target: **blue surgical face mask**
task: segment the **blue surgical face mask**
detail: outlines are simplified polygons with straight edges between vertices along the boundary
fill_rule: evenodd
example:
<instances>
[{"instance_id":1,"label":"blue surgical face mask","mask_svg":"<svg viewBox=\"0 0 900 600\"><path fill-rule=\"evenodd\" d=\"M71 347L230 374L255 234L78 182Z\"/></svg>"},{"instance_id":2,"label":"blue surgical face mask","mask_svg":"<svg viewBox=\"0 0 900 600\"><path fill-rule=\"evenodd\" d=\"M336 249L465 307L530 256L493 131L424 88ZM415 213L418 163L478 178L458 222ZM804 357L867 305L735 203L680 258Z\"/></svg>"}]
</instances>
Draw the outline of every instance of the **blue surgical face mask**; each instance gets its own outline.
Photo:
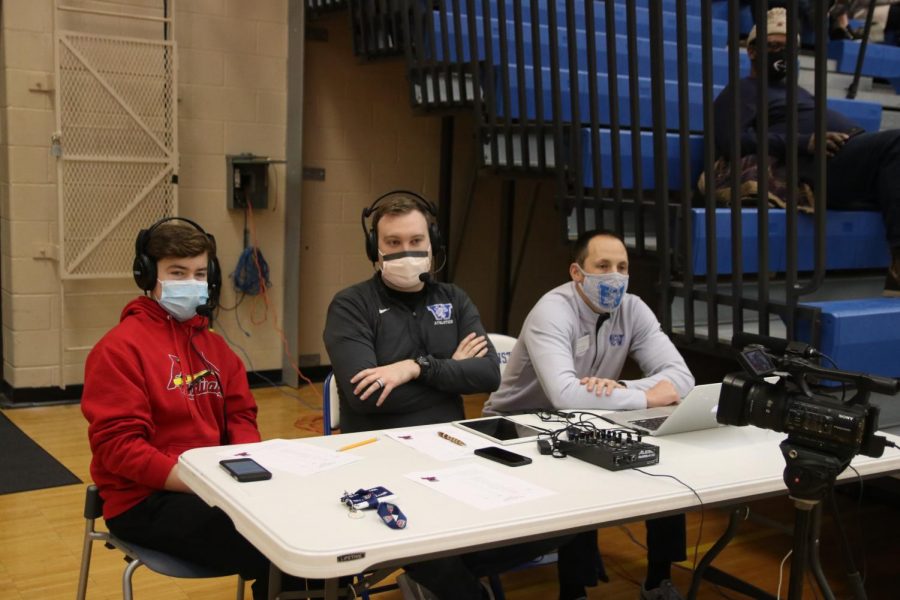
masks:
<instances>
[{"instance_id":1,"label":"blue surgical face mask","mask_svg":"<svg viewBox=\"0 0 900 600\"><path fill-rule=\"evenodd\" d=\"M593 306L594 310L611 313L619 307L627 289L629 276L616 272L612 272L600 274L587 274L579 265L578 269L585 278L580 285L585 296Z\"/></svg>"},{"instance_id":2,"label":"blue surgical face mask","mask_svg":"<svg viewBox=\"0 0 900 600\"><path fill-rule=\"evenodd\" d=\"M187 321L197 314L197 308L208 301L208 283L204 281L191 279L187 280L160 280L161 290L158 302L171 316L181 322Z\"/></svg>"}]
</instances>

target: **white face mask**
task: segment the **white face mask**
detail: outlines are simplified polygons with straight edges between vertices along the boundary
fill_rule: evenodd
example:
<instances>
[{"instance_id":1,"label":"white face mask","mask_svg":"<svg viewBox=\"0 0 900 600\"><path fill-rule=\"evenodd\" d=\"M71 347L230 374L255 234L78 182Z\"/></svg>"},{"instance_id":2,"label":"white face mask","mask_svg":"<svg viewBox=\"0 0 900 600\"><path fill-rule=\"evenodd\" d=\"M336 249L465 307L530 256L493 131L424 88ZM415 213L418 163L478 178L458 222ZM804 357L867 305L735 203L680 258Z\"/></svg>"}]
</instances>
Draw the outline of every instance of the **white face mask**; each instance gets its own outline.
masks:
<instances>
[{"instance_id":1,"label":"white face mask","mask_svg":"<svg viewBox=\"0 0 900 600\"><path fill-rule=\"evenodd\" d=\"M578 265L579 270L584 278L580 285L586 298L593 304L592 308L605 312L613 312L618 308L627 290L629 276L616 272L612 272L600 274L588 274Z\"/></svg>"},{"instance_id":2,"label":"white face mask","mask_svg":"<svg viewBox=\"0 0 900 600\"><path fill-rule=\"evenodd\" d=\"M420 276L429 272L431 267L431 259L429 251L411 251L394 253L386 255L379 250L381 258L381 269L383 279L394 288L401 290L407 290L417 287L422 283Z\"/></svg>"},{"instance_id":3,"label":"white face mask","mask_svg":"<svg viewBox=\"0 0 900 600\"><path fill-rule=\"evenodd\" d=\"M190 279L188 280L160 280L161 288L160 296L157 301L171 316L181 322L187 321L197 314L197 308L208 301L208 282Z\"/></svg>"}]
</instances>

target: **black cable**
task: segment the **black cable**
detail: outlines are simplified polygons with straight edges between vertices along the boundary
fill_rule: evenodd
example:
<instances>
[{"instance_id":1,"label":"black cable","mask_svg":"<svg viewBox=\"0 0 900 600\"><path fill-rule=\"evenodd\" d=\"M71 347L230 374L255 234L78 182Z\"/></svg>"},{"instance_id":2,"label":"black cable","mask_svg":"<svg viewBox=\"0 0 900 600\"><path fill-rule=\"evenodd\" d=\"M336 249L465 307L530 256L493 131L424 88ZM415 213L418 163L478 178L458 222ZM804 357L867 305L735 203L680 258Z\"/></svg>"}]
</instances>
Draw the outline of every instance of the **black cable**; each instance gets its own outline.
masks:
<instances>
[{"instance_id":1,"label":"black cable","mask_svg":"<svg viewBox=\"0 0 900 600\"><path fill-rule=\"evenodd\" d=\"M246 337L250 337L250 332L245 329L242 324L240 320L240 315L239 311L235 311L234 314L236 323L239 329ZM251 308L251 317L252 315L252 306ZM252 317L251 320L252 322Z\"/></svg>"},{"instance_id":2,"label":"black cable","mask_svg":"<svg viewBox=\"0 0 900 600\"><path fill-rule=\"evenodd\" d=\"M601 417L592 412L575 410L565 412L557 410L540 410L529 413L535 415L544 423L560 423L566 426L553 430L548 430L537 439L550 441L553 450L552 455L556 458L563 458L567 455L559 449L560 436L565 433L571 434L582 434L597 437L600 433L607 434L624 433L630 436L635 433L640 443L642 433L629 428L618 426L611 428L600 428L593 420Z\"/></svg>"},{"instance_id":3,"label":"black cable","mask_svg":"<svg viewBox=\"0 0 900 600\"><path fill-rule=\"evenodd\" d=\"M618 526L619 529L624 532L627 537L631 540L633 544L646 551L648 550L647 546L639 541L634 535L633 532L625 525L623 524Z\"/></svg>"},{"instance_id":4,"label":"black cable","mask_svg":"<svg viewBox=\"0 0 900 600\"><path fill-rule=\"evenodd\" d=\"M839 370L839 369L835 361L829 356L823 353L818 354L827 360L835 370ZM841 403L845 403L846 393L846 389L847 385L846 382L841 381Z\"/></svg>"},{"instance_id":5,"label":"black cable","mask_svg":"<svg viewBox=\"0 0 900 600\"><path fill-rule=\"evenodd\" d=\"M542 181L538 180L536 183L533 190L525 222L524 228L517 255L517 259L510 282L510 290L513 294L517 288L522 265L524 264L524 257L528 242L528 236L533 220L539 193L542 188Z\"/></svg>"},{"instance_id":6,"label":"black cable","mask_svg":"<svg viewBox=\"0 0 900 600\"><path fill-rule=\"evenodd\" d=\"M543 433L538 436L538 440L549 440L554 458L565 458L565 455L558 451L560 436L568 430L569 422L565 414L558 411L535 411L534 414L540 419L542 423L566 423L565 427L554 429L545 429ZM541 429L539 426L535 428Z\"/></svg>"},{"instance_id":7,"label":"black cable","mask_svg":"<svg viewBox=\"0 0 900 600\"><path fill-rule=\"evenodd\" d=\"M239 350L244 357L251 370L254 374L284 395L292 399L298 400L306 409L314 412L321 411L321 407L314 407L309 405L299 394L291 394L285 391L282 385L277 383L265 376L260 372L256 370L250 357L246 350L240 345L235 343L228 335L224 328L220 327L215 331L219 332L230 346ZM215 322L221 323L216 317Z\"/></svg>"},{"instance_id":8,"label":"black cable","mask_svg":"<svg viewBox=\"0 0 900 600\"><path fill-rule=\"evenodd\" d=\"M246 296L246 294L242 292L239 295L234 305L230 307L223 306L220 302L216 307L220 309L228 312L236 310L241 304Z\"/></svg>"},{"instance_id":9,"label":"black cable","mask_svg":"<svg viewBox=\"0 0 900 600\"><path fill-rule=\"evenodd\" d=\"M639 435L645 435L645 433L641 431L634 428L624 427L621 424L617 423L608 417L601 415L598 417L611 424L616 425L622 430L631 432L636 433Z\"/></svg>"},{"instance_id":10,"label":"black cable","mask_svg":"<svg viewBox=\"0 0 900 600\"><path fill-rule=\"evenodd\" d=\"M705 519L705 506L698 492L692 487L673 475L665 474L656 474L645 471L640 468L634 468L633 470L652 477L662 477L669 478L674 480L691 491L698 500L700 508L700 520L697 537L694 549L693 570L696 570L698 559L699 551Z\"/></svg>"},{"instance_id":11,"label":"black cable","mask_svg":"<svg viewBox=\"0 0 900 600\"><path fill-rule=\"evenodd\" d=\"M447 240L447 248L448 258L450 261L450 266L448 274L448 281L454 282L462 247L462 243L467 227L476 187L479 169L477 163L473 165L472 174L469 184L460 228L461 233L456 244L456 249L453 253L451 246L452 240ZM452 258L449 257L452 252Z\"/></svg>"}]
</instances>

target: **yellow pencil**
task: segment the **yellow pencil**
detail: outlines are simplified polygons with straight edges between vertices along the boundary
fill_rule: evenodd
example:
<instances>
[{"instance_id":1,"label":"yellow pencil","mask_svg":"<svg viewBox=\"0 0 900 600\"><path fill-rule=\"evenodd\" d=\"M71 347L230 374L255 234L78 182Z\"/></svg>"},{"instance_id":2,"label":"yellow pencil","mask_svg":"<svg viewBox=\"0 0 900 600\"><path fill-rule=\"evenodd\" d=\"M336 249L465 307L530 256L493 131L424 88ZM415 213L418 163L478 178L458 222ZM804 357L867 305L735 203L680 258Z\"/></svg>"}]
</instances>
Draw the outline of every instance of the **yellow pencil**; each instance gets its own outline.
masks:
<instances>
[{"instance_id":1,"label":"yellow pencil","mask_svg":"<svg viewBox=\"0 0 900 600\"><path fill-rule=\"evenodd\" d=\"M341 452L352 449L375 442L376 442L378 438L371 438L350 444L344 446L339 448L338 451Z\"/></svg>"}]
</instances>

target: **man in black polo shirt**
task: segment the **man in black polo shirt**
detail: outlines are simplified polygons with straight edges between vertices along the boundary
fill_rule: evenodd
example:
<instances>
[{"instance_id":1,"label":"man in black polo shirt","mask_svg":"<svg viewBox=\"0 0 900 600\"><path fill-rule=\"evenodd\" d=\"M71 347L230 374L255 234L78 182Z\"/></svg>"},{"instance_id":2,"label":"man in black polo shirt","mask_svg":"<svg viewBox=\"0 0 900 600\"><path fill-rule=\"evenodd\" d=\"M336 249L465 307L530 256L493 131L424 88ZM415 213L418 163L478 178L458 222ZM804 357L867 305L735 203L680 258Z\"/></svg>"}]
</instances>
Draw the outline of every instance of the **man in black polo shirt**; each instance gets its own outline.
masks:
<instances>
[{"instance_id":1,"label":"man in black polo shirt","mask_svg":"<svg viewBox=\"0 0 900 600\"><path fill-rule=\"evenodd\" d=\"M340 395L341 429L343 433L447 422L464 418L462 394L493 392L500 385L499 360L485 333L478 311L463 290L452 284L436 282L432 277L432 251L441 247L439 231L434 222L435 208L423 198L410 192L394 192L381 197L362 213L367 255L377 269L372 278L339 292L329 305L324 337ZM491 597L479 581L478 575L503 571L549 552L569 540L571 536L410 564L398 579L404 598L455 600L478 600ZM367 230L364 220L372 216L372 227Z\"/></svg>"},{"instance_id":2,"label":"man in black polo shirt","mask_svg":"<svg viewBox=\"0 0 900 600\"><path fill-rule=\"evenodd\" d=\"M324 338L339 390L341 411L341 431L345 433L452 421L464 418L462 394L493 392L499 385L499 360L487 338L476 307L460 287L432 280L432 251L439 247L437 228L427 220L434 209L422 199L401 192L378 199L372 212L372 229L366 232L367 253L377 269L372 278L339 292L329 306Z\"/></svg>"}]
</instances>

